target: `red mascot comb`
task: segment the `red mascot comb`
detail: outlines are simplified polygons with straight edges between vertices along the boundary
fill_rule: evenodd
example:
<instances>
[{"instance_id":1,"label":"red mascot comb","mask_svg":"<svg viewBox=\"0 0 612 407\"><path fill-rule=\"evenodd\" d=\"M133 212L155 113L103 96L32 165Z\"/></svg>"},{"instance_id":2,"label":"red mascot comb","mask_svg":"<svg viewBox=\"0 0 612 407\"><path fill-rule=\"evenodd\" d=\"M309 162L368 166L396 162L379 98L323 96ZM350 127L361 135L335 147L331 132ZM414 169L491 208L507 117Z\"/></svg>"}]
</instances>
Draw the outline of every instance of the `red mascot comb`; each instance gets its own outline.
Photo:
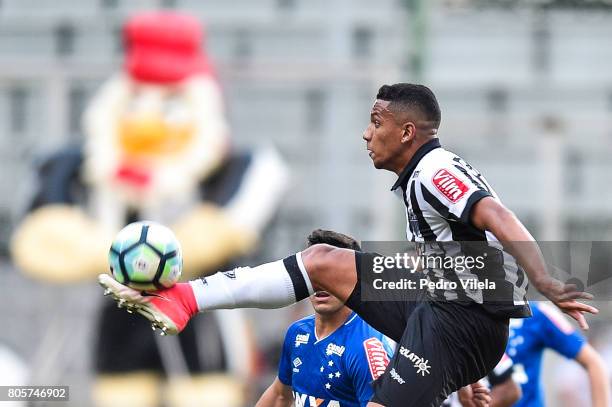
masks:
<instances>
[{"instance_id":1,"label":"red mascot comb","mask_svg":"<svg viewBox=\"0 0 612 407\"><path fill-rule=\"evenodd\" d=\"M189 15L172 12L150 12L136 15L129 19L124 28L124 35L126 50L125 70L136 80L154 83L166 84L179 82L195 74L211 73L211 68L202 46L204 37L203 29L198 20Z\"/></svg>"}]
</instances>

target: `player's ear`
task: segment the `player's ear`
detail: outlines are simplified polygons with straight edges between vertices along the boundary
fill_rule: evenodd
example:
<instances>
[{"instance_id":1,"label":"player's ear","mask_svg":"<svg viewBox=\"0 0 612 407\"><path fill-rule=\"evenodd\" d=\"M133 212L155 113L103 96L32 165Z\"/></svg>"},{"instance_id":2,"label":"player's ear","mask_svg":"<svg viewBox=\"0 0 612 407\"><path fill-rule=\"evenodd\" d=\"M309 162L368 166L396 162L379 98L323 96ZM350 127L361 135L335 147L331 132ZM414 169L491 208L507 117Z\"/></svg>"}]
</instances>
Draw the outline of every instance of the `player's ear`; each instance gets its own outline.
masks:
<instances>
[{"instance_id":1,"label":"player's ear","mask_svg":"<svg viewBox=\"0 0 612 407\"><path fill-rule=\"evenodd\" d=\"M411 122L405 122L402 126L402 130L401 141L402 143L406 143L412 140L414 137L416 133L416 126Z\"/></svg>"}]
</instances>

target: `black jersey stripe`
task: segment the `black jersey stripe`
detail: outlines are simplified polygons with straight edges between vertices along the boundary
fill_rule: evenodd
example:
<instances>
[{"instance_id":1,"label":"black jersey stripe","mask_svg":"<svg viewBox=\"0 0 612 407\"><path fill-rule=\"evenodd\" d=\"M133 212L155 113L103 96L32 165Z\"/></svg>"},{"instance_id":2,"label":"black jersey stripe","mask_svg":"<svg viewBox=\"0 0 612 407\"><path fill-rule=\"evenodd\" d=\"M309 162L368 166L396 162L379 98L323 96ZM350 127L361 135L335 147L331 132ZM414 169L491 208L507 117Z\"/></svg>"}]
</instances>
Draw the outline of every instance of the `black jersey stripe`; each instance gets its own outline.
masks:
<instances>
[{"instance_id":1,"label":"black jersey stripe","mask_svg":"<svg viewBox=\"0 0 612 407\"><path fill-rule=\"evenodd\" d=\"M446 279L457 284L457 288L456 293L459 300L464 301L468 301L470 300L462 286L459 278L456 273L454 269L450 269L445 267L443 269L444 275ZM439 249L443 252L443 256L447 256L447 252L442 241L438 245Z\"/></svg>"},{"instance_id":2,"label":"black jersey stripe","mask_svg":"<svg viewBox=\"0 0 612 407\"><path fill-rule=\"evenodd\" d=\"M485 191L490 192L490 188L486 185L479 181L483 181L479 178L478 182L463 166L456 164L454 166L467 178L477 187L482 190L487 190Z\"/></svg>"},{"instance_id":3,"label":"black jersey stripe","mask_svg":"<svg viewBox=\"0 0 612 407\"><path fill-rule=\"evenodd\" d=\"M413 225L411 224L412 220L408 217L407 213L407 218L408 226L410 230L411 234L411 239L409 239L413 242L415 242L416 238L416 234ZM410 206L407 197L406 193L406 189L402 186L401 188L403 200L406 207L407 208L411 207Z\"/></svg>"},{"instance_id":4,"label":"black jersey stripe","mask_svg":"<svg viewBox=\"0 0 612 407\"><path fill-rule=\"evenodd\" d=\"M457 216L450 212L449 208L445 205L423 185L421 185L421 190L424 200L438 212L443 218L447 220L454 240L459 241L486 241L486 234L473 226L463 223Z\"/></svg>"},{"instance_id":5,"label":"black jersey stripe","mask_svg":"<svg viewBox=\"0 0 612 407\"><path fill-rule=\"evenodd\" d=\"M419 230L422 236L425 241L436 241L436 236L427 222L424 217L421 209L418 202L415 189L415 182L413 181L410 187L410 199L412 207L413 212L417 218Z\"/></svg>"}]
</instances>

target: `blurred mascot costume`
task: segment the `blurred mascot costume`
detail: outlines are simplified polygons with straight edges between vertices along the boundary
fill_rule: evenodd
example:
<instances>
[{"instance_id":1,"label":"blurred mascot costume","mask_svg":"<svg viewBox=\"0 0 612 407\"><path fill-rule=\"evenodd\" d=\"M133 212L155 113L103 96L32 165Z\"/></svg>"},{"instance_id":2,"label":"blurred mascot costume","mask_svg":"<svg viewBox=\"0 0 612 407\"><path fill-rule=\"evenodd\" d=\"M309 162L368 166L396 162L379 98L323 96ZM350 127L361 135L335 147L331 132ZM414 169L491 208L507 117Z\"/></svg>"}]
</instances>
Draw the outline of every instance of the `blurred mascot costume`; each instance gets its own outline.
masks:
<instances>
[{"instance_id":1,"label":"blurred mascot costume","mask_svg":"<svg viewBox=\"0 0 612 407\"><path fill-rule=\"evenodd\" d=\"M63 151L50 158L40 168L40 187L29 214L16 231L12 241L14 261L25 274L50 282L69 283L90 279L108 269L106 258L112 236L125 224L140 219L155 220L171 226L182 244L184 260L184 280L203 275L231 266L232 261L254 249L260 234L275 212L287 184L287 169L273 148L267 148L244 154L231 149L221 90L202 48L203 33L199 22L187 15L168 12L153 12L134 16L125 25L126 58L123 71L107 81L96 94L87 109L84 120L86 139L84 148ZM93 391L94 404L101 407L146 407L159 405L161 393L167 406L240 406L245 403L242 384L253 371L253 342L241 311L225 311L201 315L178 339L154 335L145 319L117 310L112 301L106 301L103 308L94 358L98 376ZM167 386L161 386L158 379L167 377Z\"/></svg>"}]
</instances>

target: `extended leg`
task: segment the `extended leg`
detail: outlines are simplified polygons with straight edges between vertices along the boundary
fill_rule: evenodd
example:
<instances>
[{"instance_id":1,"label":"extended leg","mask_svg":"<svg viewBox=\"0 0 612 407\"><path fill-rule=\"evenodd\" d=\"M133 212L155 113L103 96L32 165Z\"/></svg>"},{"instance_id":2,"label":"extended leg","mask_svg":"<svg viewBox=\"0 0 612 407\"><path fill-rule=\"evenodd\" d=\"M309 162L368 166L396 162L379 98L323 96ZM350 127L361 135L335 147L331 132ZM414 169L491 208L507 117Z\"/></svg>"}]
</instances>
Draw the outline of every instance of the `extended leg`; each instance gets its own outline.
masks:
<instances>
[{"instance_id":1,"label":"extended leg","mask_svg":"<svg viewBox=\"0 0 612 407\"><path fill-rule=\"evenodd\" d=\"M281 260L254 267L243 267L228 271L216 273L210 276L187 283L180 283L169 289L151 293L142 293L120 284L105 274L99 276L99 282L106 289L105 293L113 295L120 306L140 313L167 333L174 334L180 332L195 313L209 310L253 307L258 308L280 308L302 300L314 292L313 285L318 289L323 289L344 300L348 298L356 283L355 258L354 250L340 249L327 245L319 244Z\"/></svg>"}]
</instances>

